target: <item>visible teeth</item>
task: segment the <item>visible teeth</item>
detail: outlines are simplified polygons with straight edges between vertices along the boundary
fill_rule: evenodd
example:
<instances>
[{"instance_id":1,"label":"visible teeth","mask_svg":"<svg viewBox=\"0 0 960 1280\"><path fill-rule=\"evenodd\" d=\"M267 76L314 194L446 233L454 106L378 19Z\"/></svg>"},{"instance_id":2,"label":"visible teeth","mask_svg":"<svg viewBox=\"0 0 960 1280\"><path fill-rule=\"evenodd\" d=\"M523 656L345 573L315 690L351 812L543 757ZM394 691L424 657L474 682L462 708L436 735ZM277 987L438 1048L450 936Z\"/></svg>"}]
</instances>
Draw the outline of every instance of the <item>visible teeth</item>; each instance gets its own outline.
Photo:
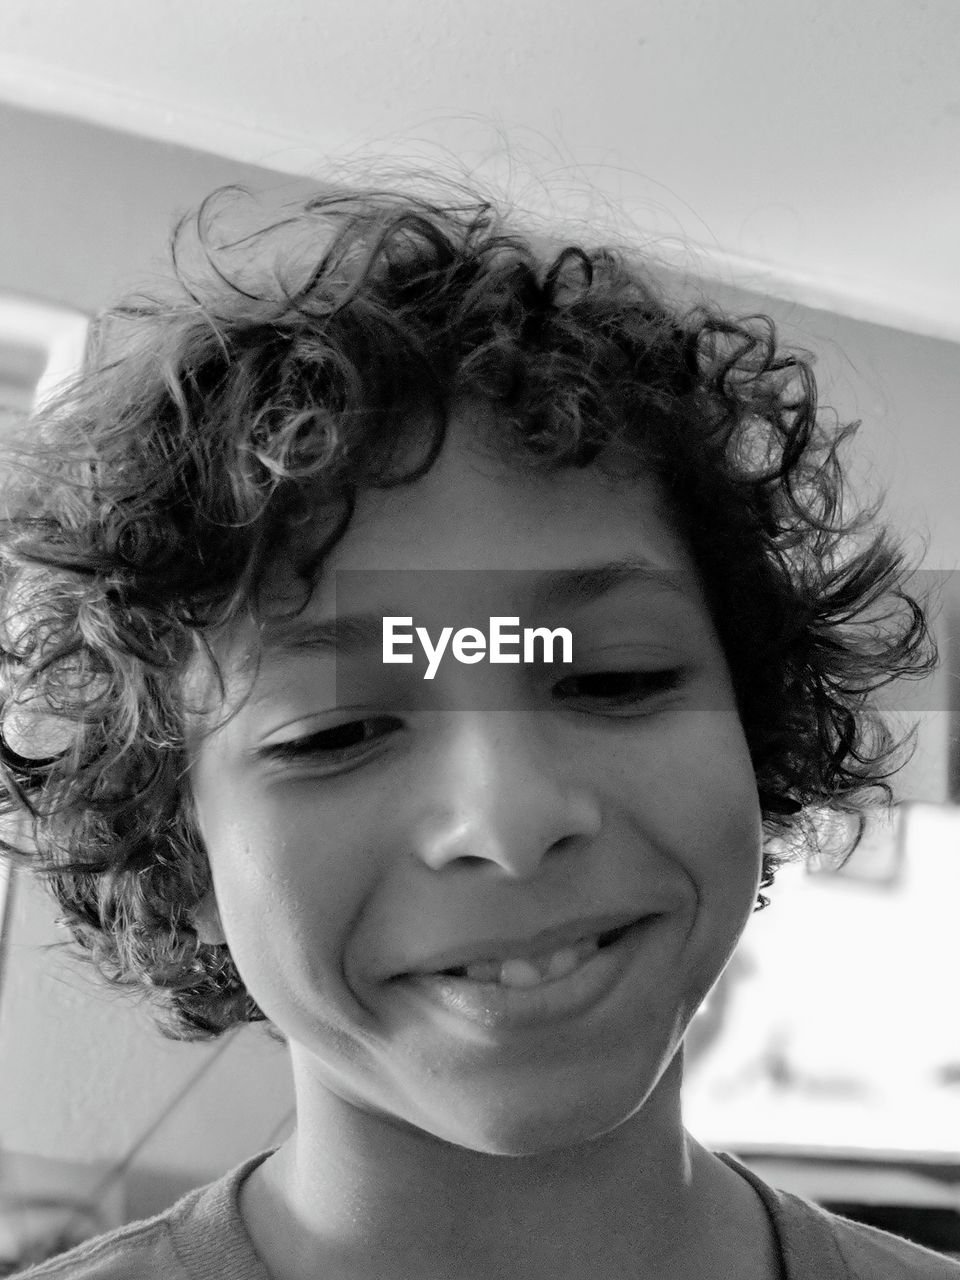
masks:
<instances>
[{"instance_id":1,"label":"visible teeth","mask_svg":"<svg viewBox=\"0 0 960 1280\"><path fill-rule=\"evenodd\" d=\"M596 936L583 939L572 948L575 952L578 963L581 963L599 950L599 942Z\"/></svg>"},{"instance_id":2,"label":"visible teeth","mask_svg":"<svg viewBox=\"0 0 960 1280\"><path fill-rule=\"evenodd\" d=\"M531 987L545 981L557 980L568 975L598 950L597 937L590 937L552 953L535 958L512 958L504 961L490 960L477 961L465 966L463 973L468 980L483 983L495 983L515 987Z\"/></svg>"},{"instance_id":3,"label":"visible teeth","mask_svg":"<svg viewBox=\"0 0 960 1280\"><path fill-rule=\"evenodd\" d=\"M543 981L539 968L529 961L522 959L509 959L502 963L499 979L500 984L515 987L531 987L539 984Z\"/></svg>"},{"instance_id":4,"label":"visible teeth","mask_svg":"<svg viewBox=\"0 0 960 1280\"><path fill-rule=\"evenodd\" d=\"M551 956L547 966L546 975L547 979L556 979L567 975L577 968L580 962L577 951L571 946L558 951Z\"/></svg>"}]
</instances>

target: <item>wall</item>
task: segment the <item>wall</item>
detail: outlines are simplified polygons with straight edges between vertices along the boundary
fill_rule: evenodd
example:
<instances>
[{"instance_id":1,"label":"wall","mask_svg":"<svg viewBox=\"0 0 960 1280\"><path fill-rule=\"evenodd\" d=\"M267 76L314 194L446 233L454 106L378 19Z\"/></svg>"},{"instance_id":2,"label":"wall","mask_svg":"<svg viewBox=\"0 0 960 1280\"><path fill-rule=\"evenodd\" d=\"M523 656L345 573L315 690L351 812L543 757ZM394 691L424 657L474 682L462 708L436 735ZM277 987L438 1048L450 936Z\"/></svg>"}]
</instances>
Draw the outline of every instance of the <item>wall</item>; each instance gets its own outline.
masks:
<instances>
[{"instance_id":1,"label":"wall","mask_svg":"<svg viewBox=\"0 0 960 1280\"><path fill-rule=\"evenodd\" d=\"M95 989L62 953L45 949L59 938L50 906L35 887L18 881L8 968L0 1014L0 1141L5 1149L111 1166L138 1149L130 1167L128 1210L134 1217L169 1201L179 1189L208 1179L270 1141L283 1125L291 1102L284 1050L248 1028L227 1046L191 1046L161 1041L129 997ZM0 107L0 287L90 311L164 265L162 250L173 210L188 208L213 186L234 181L294 190L289 180L205 154L110 133L93 127ZM844 418L863 417L861 478L890 485L892 510L918 546L926 535L930 568L954 570L960 553L960 505L955 498L960 465L960 355L956 346L740 293L734 298L740 309L770 309L782 322L789 337L821 353L824 397ZM927 709L923 750L907 790L934 800L945 792L946 717Z\"/></svg>"},{"instance_id":2,"label":"wall","mask_svg":"<svg viewBox=\"0 0 960 1280\"><path fill-rule=\"evenodd\" d=\"M0 288L88 311L97 309L123 290L166 270L165 244L174 212L184 212L215 186L235 182L292 195L306 185L287 176L172 145L137 138L69 120L0 106L0 173L5 197L0 202ZM954 478L960 471L960 442L956 407L960 401L960 349L957 344L918 336L726 288L713 291L743 307L770 310L799 342L819 350L826 398L844 416L864 417L863 446L876 457L878 475L891 483L894 507L910 526L921 527L929 521L933 533L928 564L941 568L955 566L960 546L960 511Z\"/></svg>"},{"instance_id":3,"label":"wall","mask_svg":"<svg viewBox=\"0 0 960 1280\"><path fill-rule=\"evenodd\" d=\"M136 1147L126 1178L127 1211L134 1217L167 1203L179 1190L213 1176L266 1144L289 1111L291 1092L285 1050L250 1027L228 1045L179 1045L162 1040L130 998L92 986L83 969L50 947L63 939L53 920L53 903L20 875L15 885L7 966L0 998L0 1144L4 1157L4 1187L22 1175L10 1152L87 1163L94 1184ZM264 170L167 144L142 140L68 120L0 107L0 291L92 312L120 292L165 269L165 245L173 214L190 208L211 189L229 182L294 191L297 183Z\"/></svg>"},{"instance_id":4,"label":"wall","mask_svg":"<svg viewBox=\"0 0 960 1280\"><path fill-rule=\"evenodd\" d=\"M212 188L231 183L246 184L255 190L280 187L291 193L303 184L288 176L170 144L147 140L66 119L16 109L0 104L0 179L4 196L0 203L0 288L89 311L97 310L121 291L166 268L165 248L174 213L189 211Z\"/></svg>"},{"instance_id":5,"label":"wall","mask_svg":"<svg viewBox=\"0 0 960 1280\"><path fill-rule=\"evenodd\" d=\"M154 4L107 0L3 0L0 97L35 110L48 109L301 174L334 156L350 163L370 149L427 163L439 155L456 159L465 174L492 169L518 198L539 203L542 174L567 208L586 175L598 194L585 203L590 216L609 199L661 243L693 238L714 261L750 262L774 283L792 280L811 304L859 308L849 313L957 339L956 285L960 275L960 111L956 65L960 11L954 0L870 0L868 22L858 5L822 0L645 3L607 0L586 10L582 0L492 0L454 5L448 0L379 0L318 4L313 0L167 0Z\"/></svg>"},{"instance_id":6,"label":"wall","mask_svg":"<svg viewBox=\"0 0 960 1280\"><path fill-rule=\"evenodd\" d=\"M914 583L921 592L929 592L943 662L932 680L896 686L889 694L888 705L898 708L902 725L919 727L917 750L909 765L893 780L897 799L942 803L950 792L951 752L953 757L952 795L960 797L959 742L950 735L951 696L954 700L954 724L960 671L960 517L960 345L812 309L725 285L712 287L709 294L744 314L761 312L773 316L785 341L814 353L821 405L844 422L861 421L850 455L851 491L866 498L885 495L886 519L904 546L908 563L923 567Z\"/></svg>"}]
</instances>

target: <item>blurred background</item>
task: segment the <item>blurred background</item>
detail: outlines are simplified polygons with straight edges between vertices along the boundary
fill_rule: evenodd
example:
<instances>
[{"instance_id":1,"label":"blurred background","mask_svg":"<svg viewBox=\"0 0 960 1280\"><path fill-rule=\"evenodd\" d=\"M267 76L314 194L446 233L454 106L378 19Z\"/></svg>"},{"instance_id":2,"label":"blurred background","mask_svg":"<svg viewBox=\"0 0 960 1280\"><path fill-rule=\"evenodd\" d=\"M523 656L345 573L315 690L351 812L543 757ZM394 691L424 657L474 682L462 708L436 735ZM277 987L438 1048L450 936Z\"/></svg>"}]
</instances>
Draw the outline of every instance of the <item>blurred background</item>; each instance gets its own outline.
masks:
<instances>
[{"instance_id":1,"label":"blurred background","mask_svg":"<svg viewBox=\"0 0 960 1280\"><path fill-rule=\"evenodd\" d=\"M940 596L941 672L902 701L919 726L919 751L899 780L896 820L878 822L849 866L785 872L690 1034L687 1118L697 1138L743 1155L772 1181L941 1247L960 1249L960 962L955 919L960 898L960 693L960 595L954 586L960 546L960 9L952 0L447 0L5 0L0 12L0 403L19 411L77 360L87 317L123 291L166 273L165 244L174 218L224 182L283 196L362 171L369 157L474 176L531 212L593 240L610 231L642 247L677 297L712 296L739 311L772 314L787 340L817 353L822 400L844 419L862 419L856 476L865 489L887 488L889 510ZM130 999L101 991L60 951L52 906L23 878L0 884L0 1268L157 1209L289 1132L292 1098L285 1051L252 1027L209 1046L165 1043Z\"/></svg>"}]
</instances>

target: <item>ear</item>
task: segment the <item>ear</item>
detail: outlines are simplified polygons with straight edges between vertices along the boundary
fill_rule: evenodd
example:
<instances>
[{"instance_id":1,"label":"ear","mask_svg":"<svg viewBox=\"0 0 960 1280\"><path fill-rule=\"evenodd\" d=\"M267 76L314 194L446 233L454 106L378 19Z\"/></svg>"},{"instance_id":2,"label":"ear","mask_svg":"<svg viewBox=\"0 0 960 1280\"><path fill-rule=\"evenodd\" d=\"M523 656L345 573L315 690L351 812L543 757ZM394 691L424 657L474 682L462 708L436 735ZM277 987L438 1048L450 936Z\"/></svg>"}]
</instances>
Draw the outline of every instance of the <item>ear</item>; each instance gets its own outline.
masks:
<instances>
[{"instance_id":1,"label":"ear","mask_svg":"<svg viewBox=\"0 0 960 1280\"><path fill-rule=\"evenodd\" d=\"M213 889L210 889L192 914L198 938L201 943L213 945L223 945L226 941Z\"/></svg>"}]
</instances>

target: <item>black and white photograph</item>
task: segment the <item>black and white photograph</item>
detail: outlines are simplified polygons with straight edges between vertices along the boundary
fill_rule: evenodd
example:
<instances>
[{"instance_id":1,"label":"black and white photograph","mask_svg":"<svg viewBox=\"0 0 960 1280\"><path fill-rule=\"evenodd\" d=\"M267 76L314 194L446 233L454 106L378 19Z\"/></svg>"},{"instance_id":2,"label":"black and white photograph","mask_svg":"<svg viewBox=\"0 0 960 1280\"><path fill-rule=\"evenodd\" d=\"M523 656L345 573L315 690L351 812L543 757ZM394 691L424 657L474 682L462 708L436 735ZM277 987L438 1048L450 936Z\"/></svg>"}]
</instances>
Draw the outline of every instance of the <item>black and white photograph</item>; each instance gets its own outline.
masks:
<instances>
[{"instance_id":1,"label":"black and white photograph","mask_svg":"<svg viewBox=\"0 0 960 1280\"><path fill-rule=\"evenodd\" d=\"M60 1280L944 1280L960 1276L960 12L955 0L794 0L5 0L0 7L0 1276Z\"/></svg>"}]
</instances>

